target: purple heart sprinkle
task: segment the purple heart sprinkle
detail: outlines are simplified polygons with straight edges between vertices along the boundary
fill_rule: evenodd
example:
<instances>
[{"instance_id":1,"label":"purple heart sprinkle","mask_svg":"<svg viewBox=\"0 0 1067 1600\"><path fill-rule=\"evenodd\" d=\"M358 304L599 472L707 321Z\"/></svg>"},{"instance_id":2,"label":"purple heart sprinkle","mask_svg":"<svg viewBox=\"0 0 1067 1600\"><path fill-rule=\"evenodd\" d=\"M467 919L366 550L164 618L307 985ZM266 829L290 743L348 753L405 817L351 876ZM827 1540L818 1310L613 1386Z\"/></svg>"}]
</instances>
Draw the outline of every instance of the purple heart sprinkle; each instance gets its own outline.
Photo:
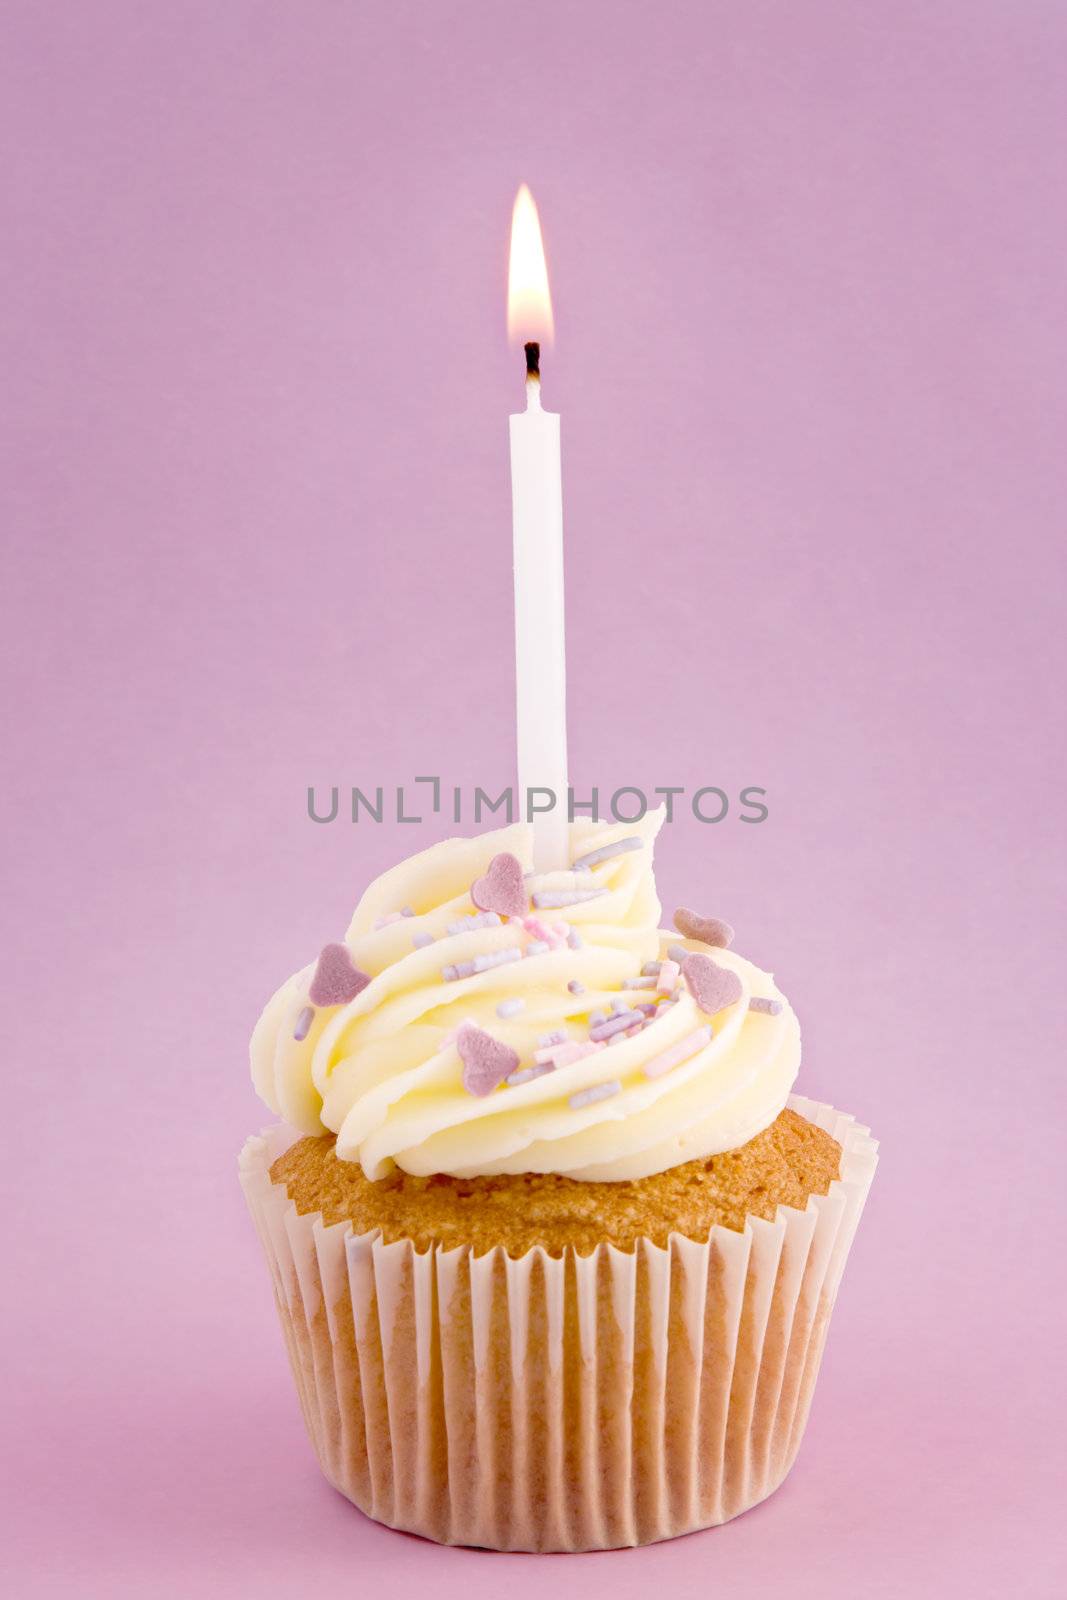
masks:
<instances>
[{"instance_id":1,"label":"purple heart sprinkle","mask_svg":"<svg viewBox=\"0 0 1067 1600\"><path fill-rule=\"evenodd\" d=\"M674 914L674 925L683 936L703 943L713 947L729 948L734 939L734 930L728 923L713 917L706 917L686 908L679 908Z\"/></svg>"},{"instance_id":2,"label":"purple heart sprinkle","mask_svg":"<svg viewBox=\"0 0 1067 1600\"><path fill-rule=\"evenodd\" d=\"M518 1067L519 1057L517 1052L472 1023L465 1023L460 1027L456 1040L456 1046L463 1063L462 1082L467 1092L477 1097L485 1097Z\"/></svg>"},{"instance_id":3,"label":"purple heart sprinkle","mask_svg":"<svg viewBox=\"0 0 1067 1600\"><path fill-rule=\"evenodd\" d=\"M743 993L743 986L737 974L731 970L721 967L710 957L699 954L690 954L685 959L682 969L684 978L697 1004L706 1015L713 1016L729 1005L736 1003Z\"/></svg>"},{"instance_id":4,"label":"purple heart sprinkle","mask_svg":"<svg viewBox=\"0 0 1067 1600\"><path fill-rule=\"evenodd\" d=\"M528 895L521 864L513 854L504 852L493 857L485 873L472 884L470 893L474 904L481 911L513 916L524 916L528 908Z\"/></svg>"},{"instance_id":5,"label":"purple heart sprinkle","mask_svg":"<svg viewBox=\"0 0 1067 1600\"><path fill-rule=\"evenodd\" d=\"M309 997L313 1004L324 1007L347 1004L357 996L372 980L355 966L346 945L334 943L325 946L319 957L309 993Z\"/></svg>"}]
</instances>

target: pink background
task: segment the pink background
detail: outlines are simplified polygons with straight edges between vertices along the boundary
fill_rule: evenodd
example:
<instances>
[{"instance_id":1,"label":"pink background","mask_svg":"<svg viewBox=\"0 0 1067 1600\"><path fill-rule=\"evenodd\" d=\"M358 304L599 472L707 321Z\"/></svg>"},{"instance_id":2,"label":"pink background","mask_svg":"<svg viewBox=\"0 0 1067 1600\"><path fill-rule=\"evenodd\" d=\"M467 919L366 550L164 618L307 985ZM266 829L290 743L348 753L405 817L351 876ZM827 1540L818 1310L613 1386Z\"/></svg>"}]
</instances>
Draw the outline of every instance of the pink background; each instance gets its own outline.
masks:
<instances>
[{"instance_id":1,"label":"pink background","mask_svg":"<svg viewBox=\"0 0 1067 1600\"><path fill-rule=\"evenodd\" d=\"M1049 1281L1062 1230L1062 900L1057 900L1064 406L1064 5L1038 0L703 0L698 4L380 4L8 0L3 9L5 516L2 644L12 684L5 791L5 1218L9 1309L0 1327L14 1382L3 1430L9 1591L20 1596L288 1596L377 1585L444 1596L770 1593L807 1597L1053 1593L1063 1525L1056 1473L1065 1298ZM303 812L307 783L509 782L513 753L507 416L522 388L502 327L508 209L520 178L541 202L558 315L545 395L564 415L572 765L577 783L765 785L772 813L765 826L675 824L660 848L661 897L729 916L745 952L775 969L806 1023L805 1089L869 1120L885 1146L882 1168L844 1287L809 1434L794 1476L770 1503L721 1531L638 1552L549 1560L442 1549L374 1527L324 1485L307 1446L235 1166L239 1143L267 1119L248 1084L246 1037L269 990L343 928L362 884L445 828L313 827Z\"/></svg>"}]
</instances>

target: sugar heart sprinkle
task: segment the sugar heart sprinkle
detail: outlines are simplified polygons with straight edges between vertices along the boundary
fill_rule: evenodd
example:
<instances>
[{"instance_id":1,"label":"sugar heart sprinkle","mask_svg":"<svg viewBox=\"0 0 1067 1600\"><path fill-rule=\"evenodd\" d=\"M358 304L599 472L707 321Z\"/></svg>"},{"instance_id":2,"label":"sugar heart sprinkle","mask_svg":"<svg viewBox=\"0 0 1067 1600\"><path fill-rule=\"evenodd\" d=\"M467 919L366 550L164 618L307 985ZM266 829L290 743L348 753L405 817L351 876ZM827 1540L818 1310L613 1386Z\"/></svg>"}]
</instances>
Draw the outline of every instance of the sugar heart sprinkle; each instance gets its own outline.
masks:
<instances>
[{"instance_id":1,"label":"sugar heart sprinkle","mask_svg":"<svg viewBox=\"0 0 1067 1600\"><path fill-rule=\"evenodd\" d=\"M355 966L346 945L333 943L325 946L320 954L309 992L310 1001L316 1006L332 1006L346 1004L355 998L371 981L370 977Z\"/></svg>"},{"instance_id":2,"label":"sugar heart sprinkle","mask_svg":"<svg viewBox=\"0 0 1067 1600\"><path fill-rule=\"evenodd\" d=\"M692 995L700 1009L707 1015L714 1016L727 1006L735 1003L741 998L743 987L740 979L736 973L720 966L709 957L701 954L690 954L683 963L682 974Z\"/></svg>"},{"instance_id":3,"label":"sugar heart sprinkle","mask_svg":"<svg viewBox=\"0 0 1067 1600\"><path fill-rule=\"evenodd\" d=\"M673 920L676 928L683 936L719 948L729 948L733 941L734 931L730 925L720 919L704 916L684 907L675 911Z\"/></svg>"},{"instance_id":4,"label":"sugar heart sprinkle","mask_svg":"<svg viewBox=\"0 0 1067 1600\"><path fill-rule=\"evenodd\" d=\"M463 1064L462 1081L467 1092L477 1097L485 1097L519 1067L519 1057L517 1052L472 1023L465 1023L460 1028L455 1042Z\"/></svg>"},{"instance_id":5,"label":"sugar heart sprinkle","mask_svg":"<svg viewBox=\"0 0 1067 1600\"><path fill-rule=\"evenodd\" d=\"M523 916L528 908L528 897L521 863L512 853L503 852L493 857L485 873L472 884L470 894L475 905L481 912L495 912L502 916Z\"/></svg>"}]
</instances>

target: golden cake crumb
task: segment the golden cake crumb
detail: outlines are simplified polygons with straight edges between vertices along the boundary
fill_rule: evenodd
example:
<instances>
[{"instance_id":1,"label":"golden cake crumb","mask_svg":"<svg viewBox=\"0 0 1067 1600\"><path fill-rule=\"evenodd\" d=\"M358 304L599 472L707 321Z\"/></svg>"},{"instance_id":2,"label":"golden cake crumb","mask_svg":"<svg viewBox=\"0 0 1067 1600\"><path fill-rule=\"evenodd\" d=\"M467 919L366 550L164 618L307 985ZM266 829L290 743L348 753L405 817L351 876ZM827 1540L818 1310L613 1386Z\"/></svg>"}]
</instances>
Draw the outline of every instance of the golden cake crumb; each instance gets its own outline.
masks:
<instances>
[{"instance_id":1,"label":"golden cake crumb","mask_svg":"<svg viewBox=\"0 0 1067 1600\"><path fill-rule=\"evenodd\" d=\"M460 1179L445 1175L417 1178L398 1169L382 1180L369 1181L358 1164L337 1159L333 1135L302 1138L272 1164L271 1179L284 1186L301 1214L321 1212L327 1224L349 1220L359 1233L379 1229L387 1242L409 1238L421 1252L435 1242L446 1249L469 1244L478 1255L500 1245L516 1256L538 1244L555 1257L571 1246L583 1256L605 1241L629 1251L642 1236L662 1246L673 1232L702 1242L716 1223L741 1231L749 1214L771 1220L779 1203L803 1208L810 1194L824 1194L839 1175L841 1148L831 1136L791 1110L784 1110L773 1124L742 1147L632 1181L592 1183L550 1174L501 1175Z\"/></svg>"}]
</instances>

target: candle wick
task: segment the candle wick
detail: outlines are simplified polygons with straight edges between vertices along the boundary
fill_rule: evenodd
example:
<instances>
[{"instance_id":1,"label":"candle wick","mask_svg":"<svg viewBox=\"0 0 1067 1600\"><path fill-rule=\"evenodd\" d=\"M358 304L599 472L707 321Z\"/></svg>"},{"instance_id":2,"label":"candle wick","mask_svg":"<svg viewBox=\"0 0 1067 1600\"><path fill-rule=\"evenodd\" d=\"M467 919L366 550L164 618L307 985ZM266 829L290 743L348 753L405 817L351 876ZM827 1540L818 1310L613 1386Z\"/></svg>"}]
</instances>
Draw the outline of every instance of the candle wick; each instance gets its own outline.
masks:
<instances>
[{"instance_id":1,"label":"candle wick","mask_svg":"<svg viewBox=\"0 0 1067 1600\"><path fill-rule=\"evenodd\" d=\"M527 377L539 380L540 376L539 360L540 356L540 346L538 342L528 342L524 344Z\"/></svg>"}]
</instances>

